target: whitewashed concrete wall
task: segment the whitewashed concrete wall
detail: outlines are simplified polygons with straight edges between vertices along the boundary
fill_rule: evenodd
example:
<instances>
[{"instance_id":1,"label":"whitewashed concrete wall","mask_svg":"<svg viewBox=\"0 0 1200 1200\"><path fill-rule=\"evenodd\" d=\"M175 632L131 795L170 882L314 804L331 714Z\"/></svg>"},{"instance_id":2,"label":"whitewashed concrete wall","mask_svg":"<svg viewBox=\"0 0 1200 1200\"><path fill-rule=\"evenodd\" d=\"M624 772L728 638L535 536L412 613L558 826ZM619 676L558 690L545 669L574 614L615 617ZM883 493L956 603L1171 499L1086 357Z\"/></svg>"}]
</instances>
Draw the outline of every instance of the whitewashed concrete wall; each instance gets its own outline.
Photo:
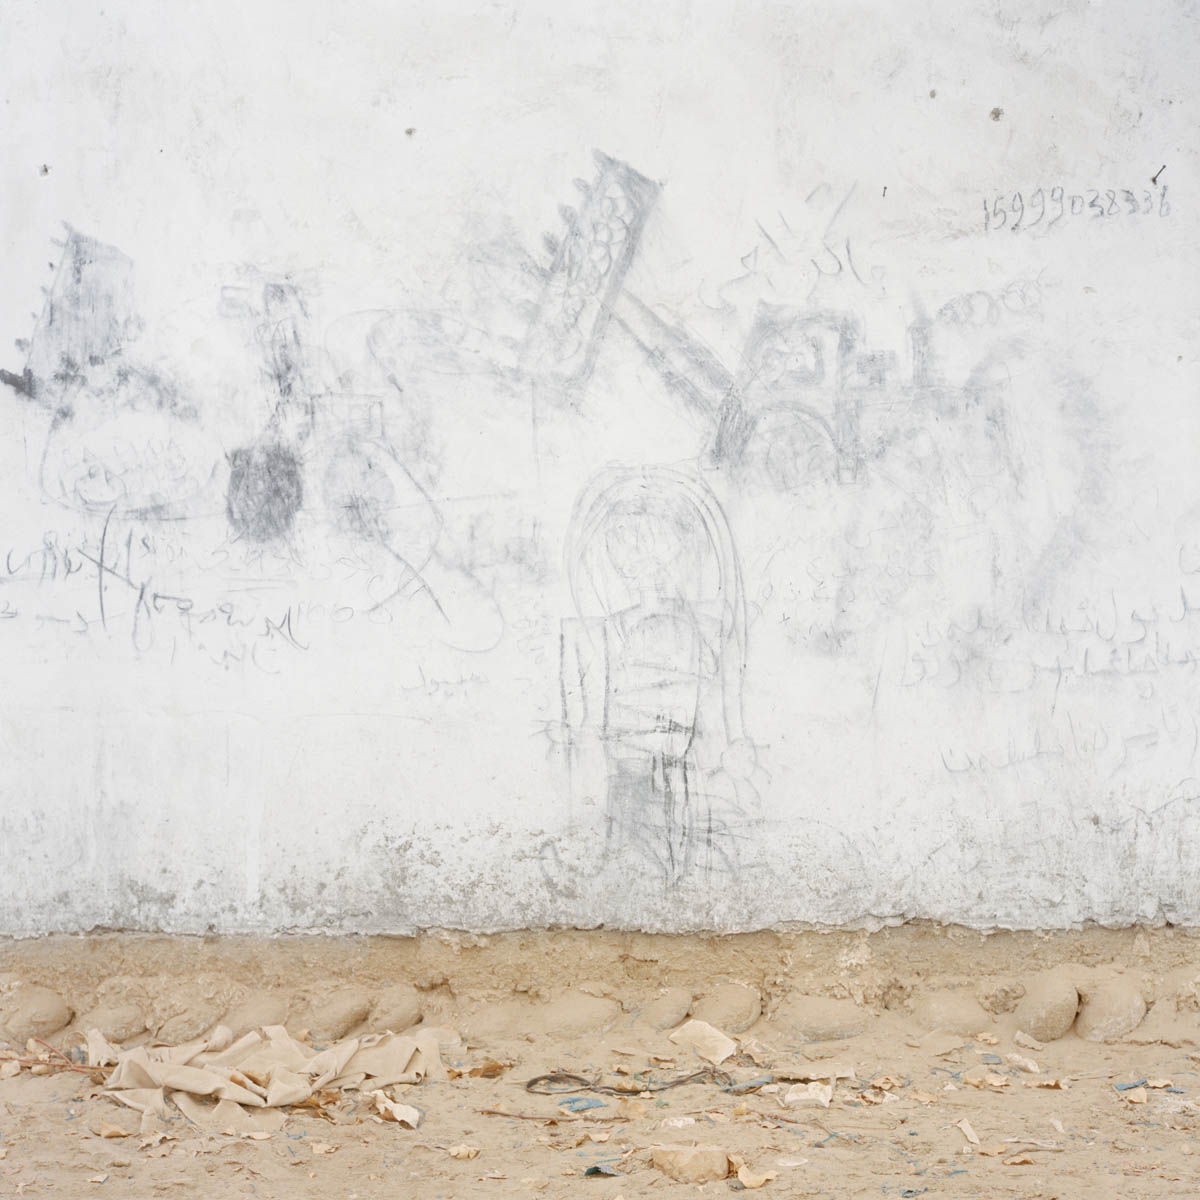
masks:
<instances>
[{"instance_id":1,"label":"whitewashed concrete wall","mask_svg":"<svg viewBox=\"0 0 1200 1200\"><path fill-rule=\"evenodd\" d=\"M677 930L931 918L991 927L1200 920L1200 577L1196 5L1055 3L465 3L40 3L10 0L4 12L3 360L0 537L0 929L361 930L578 924Z\"/></svg>"}]
</instances>

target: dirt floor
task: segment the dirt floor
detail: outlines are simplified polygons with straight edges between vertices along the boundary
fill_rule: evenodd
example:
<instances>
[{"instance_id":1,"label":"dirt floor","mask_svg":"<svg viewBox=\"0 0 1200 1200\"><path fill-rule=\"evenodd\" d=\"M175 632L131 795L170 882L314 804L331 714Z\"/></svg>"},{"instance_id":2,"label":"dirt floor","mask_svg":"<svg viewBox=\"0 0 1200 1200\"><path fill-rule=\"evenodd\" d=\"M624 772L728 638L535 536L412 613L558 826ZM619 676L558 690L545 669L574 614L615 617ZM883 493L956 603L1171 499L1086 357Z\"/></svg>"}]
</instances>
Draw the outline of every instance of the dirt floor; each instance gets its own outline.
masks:
<instances>
[{"instance_id":1,"label":"dirt floor","mask_svg":"<svg viewBox=\"0 0 1200 1200\"><path fill-rule=\"evenodd\" d=\"M766 1197L1200 1197L1200 937L1175 929L996 935L912 925L870 933L785 933L703 938L574 931L475 936L442 932L404 939L184 938L113 934L0 943L0 1196L235 1197L636 1197L758 1190ZM305 1107L274 1110L276 1123L168 1106L167 1118L149 1120L113 1101L102 1071L79 1065L84 1030L95 1027L126 1047L201 1039L222 1023L234 1032L278 1024L317 1047L382 1028L437 1029L448 1080L387 1087L387 1097L420 1110L416 1129L384 1119L362 1090L326 1092ZM704 1059L708 1025L732 1041ZM563 1071L583 1078L525 1086L536 1077Z\"/></svg>"}]
</instances>

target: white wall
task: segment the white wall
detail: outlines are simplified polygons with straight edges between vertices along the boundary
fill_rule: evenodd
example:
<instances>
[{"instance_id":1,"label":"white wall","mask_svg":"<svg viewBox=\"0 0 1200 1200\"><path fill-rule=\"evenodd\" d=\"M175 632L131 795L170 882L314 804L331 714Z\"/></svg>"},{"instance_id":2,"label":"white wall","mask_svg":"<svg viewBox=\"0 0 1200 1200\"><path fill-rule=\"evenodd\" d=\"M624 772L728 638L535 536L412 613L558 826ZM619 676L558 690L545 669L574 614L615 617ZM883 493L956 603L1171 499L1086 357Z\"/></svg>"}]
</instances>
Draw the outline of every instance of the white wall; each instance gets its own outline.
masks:
<instances>
[{"instance_id":1,"label":"white wall","mask_svg":"<svg viewBox=\"0 0 1200 1200\"><path fill-rule=\"evenodd\" d=\"M599 923L668 930L928 917L985 927L1200 920L1200 410L1197 406L1197 6L1193 3L563 3L324 4L314 0L92 5L11 0L5 9L2 334L28 344L5 352L0 487L0 929L385 930Z\"/></svg>"}]
</instances>

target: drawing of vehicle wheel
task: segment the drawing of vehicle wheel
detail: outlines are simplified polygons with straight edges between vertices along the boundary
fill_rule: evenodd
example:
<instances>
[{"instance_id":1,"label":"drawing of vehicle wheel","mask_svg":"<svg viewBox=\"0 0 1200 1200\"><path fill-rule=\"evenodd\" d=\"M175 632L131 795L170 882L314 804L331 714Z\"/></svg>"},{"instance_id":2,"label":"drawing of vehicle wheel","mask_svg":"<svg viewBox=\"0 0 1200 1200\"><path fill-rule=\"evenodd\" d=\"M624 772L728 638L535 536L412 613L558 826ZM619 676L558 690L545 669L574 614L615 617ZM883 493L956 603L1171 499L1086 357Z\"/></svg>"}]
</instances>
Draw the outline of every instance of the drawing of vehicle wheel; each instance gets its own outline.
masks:
<instances>
[{"instance_id":1,"label":"drawing of vehicle wheel","mask_svg":"<svg viewBox=\"0 0 1200 1200\"><path fill-rule=\"evenodd\" d=\"M764 411L755 421L746 454L746 470L760 477L780 491L792 492L817 484L824 485L836 482L838 475L838 453L828 426L815 416L790 406Z\"/></svg>"}]
</instances>

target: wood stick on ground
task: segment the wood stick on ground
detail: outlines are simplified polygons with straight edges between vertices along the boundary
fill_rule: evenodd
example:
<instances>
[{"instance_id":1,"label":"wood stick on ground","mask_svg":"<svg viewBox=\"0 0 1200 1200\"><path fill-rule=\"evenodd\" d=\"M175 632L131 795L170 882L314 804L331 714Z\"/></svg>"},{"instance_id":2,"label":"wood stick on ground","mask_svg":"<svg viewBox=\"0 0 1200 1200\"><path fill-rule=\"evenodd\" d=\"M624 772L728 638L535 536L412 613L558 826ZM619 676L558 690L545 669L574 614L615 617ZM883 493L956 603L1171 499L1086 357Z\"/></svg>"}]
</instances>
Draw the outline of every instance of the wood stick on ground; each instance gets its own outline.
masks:
<instances>
[{"instance_id":1,"label":"wood stick on ground","mask_svg":"<svg viewBox=\"0 0 1200 1200\"><path fill-rule=\"evenodd\" d=\"M557 1115L544 1116L533 1114L521 1114L492 1109L476 1110L482 1115L486 1115L519 1119L540 1121L544 1123L562 1124L569 1123L586 1123L594 1125L612 1122L628 1122L631 1118L618 1115L599 1117L585 1118L577 1116Z\"/></svg>"},{"instance_id":2,"label":"wood stick on ground","mask_svg":"<svg viewBox=\"0 0 1200 1200\"><path fill-rule=\"evenodd\" d=\"M67 1063L73 1066L80 1065L75 1063L65 1052L40 1038L35 1037L32 1040L54 1054L60 1057Z\"/></svg>"},{"instance_id":3,"label":"wood stick on ground","mask_svg":"<svg viewBox=\"0 0 1200 1200\"><path fill-rule=\"evenodd\" d=\"M51 1067L57 1070L67 1070L82 1073L103 1075L105 1069L97 1066L85 1066L72 1063L59 1063L49 1062L36 1058L11 1057L0 1060L1 1061L13 1061L25 1066L42 1066Z\"/></svg>"}]
</instances>

